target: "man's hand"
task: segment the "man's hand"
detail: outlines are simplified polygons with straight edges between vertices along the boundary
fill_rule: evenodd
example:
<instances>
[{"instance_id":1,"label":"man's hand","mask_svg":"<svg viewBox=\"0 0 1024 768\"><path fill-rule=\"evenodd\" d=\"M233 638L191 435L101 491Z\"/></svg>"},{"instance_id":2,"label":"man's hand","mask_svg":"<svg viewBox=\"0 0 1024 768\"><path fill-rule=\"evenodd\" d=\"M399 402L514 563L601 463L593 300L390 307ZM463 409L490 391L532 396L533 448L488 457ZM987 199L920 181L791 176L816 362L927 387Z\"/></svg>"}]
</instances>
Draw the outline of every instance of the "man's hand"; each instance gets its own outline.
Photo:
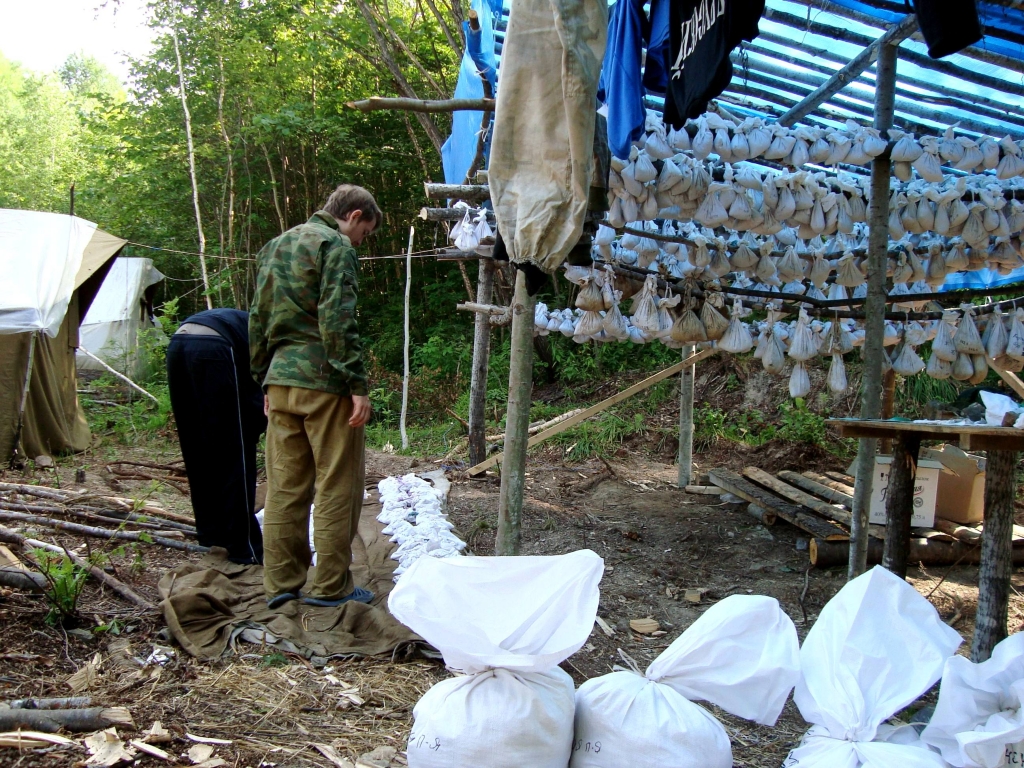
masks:
<instances>
[{"instance_id":1,"label":"man's hand","mask_svg":"<svg viewBox=\"0 0 1024 768\"><path fill-rule=\"evenodd\" d=\"M264 394L264 413L265 417L269 417L269 396Z\"/></svg>"},{"instance_id":2,"label":"man's hand","mask_svg":"<svg viewBox=\"0 0 1024 768\"><path fill-rule=\"evenodd\" d=\"M372 411L371 405L369 397L365 396L353 395L352 400L353 405L352 414L348 422L351 427L356 428L362 427L366 425L370 419Z\"/></svg>"}]
</instances>

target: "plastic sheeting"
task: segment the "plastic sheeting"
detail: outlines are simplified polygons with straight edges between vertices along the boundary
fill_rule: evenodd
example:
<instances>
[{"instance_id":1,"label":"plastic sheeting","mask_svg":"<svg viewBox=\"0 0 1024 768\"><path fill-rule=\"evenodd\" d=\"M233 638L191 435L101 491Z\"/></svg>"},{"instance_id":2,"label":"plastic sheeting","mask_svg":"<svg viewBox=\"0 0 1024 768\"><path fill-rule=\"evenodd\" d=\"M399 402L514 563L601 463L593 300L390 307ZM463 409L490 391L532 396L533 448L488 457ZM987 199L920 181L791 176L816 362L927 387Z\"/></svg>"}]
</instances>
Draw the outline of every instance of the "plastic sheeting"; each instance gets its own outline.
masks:
<instances>
[{"instance_id":1,"label":"plastic sheeting","mask_svg":"<svg viewBox=\"0 0 1024 768\"><path fill-rule=\"evenodd\" d=\"M490 190L499 229L514 262L535 264L550 274L561 264L582 233L592 179L597 86L607 37L607 6L603 3L582 3L577 0L516 0L510 16L504 47L489 171Z\"/></svg>"},{"instance_id":2,"label":"plastic sheeting","mask_svg":"<svg viewBox=\"0 0 1024 768\"><path fill-rule=\"evenodd\" d=\"M481 72L488 76L493 88L495 84L495 73L494 38L492 26L492 13L483 0L472 0L471 9L478 11L481 30L476 32L470 31L468 23L464 24L468 48L463 55L454 95L455 99L479 99L485 97ZM452 117L452 133L442 147L442 161L445 179L447 184L462 184L475 156L484 113L477 111L455 111Z\"/></svg>"},{"instance_id":3,"label":"plastic sheeting","mask_svg":"<svg viewBox=\"0 0 1024 768\"><path fill-rule=\"evenodd\" d=\"M52 338L56 337L76 285L76 277L82 264L83 254L97 228L96 224L68 215L7 209L0 209L0 335L42 331Z\"/></svg>"},{"instance_id":4,"label":"plastic sheeting","mask_svg":"<svg viewBox=\"0 0 1024 768\"><path fill-rule=\"evenodd\" d=\"M80 345L112 366L125 373L138 372L138 333L140 329L154 326L145 301L146 289L164 279L150 259L121 257L115 260L104 280L83 321L80 331ZM100 364L79 352L76 363L79 369L102 370Z\"/></svg>"}]
</instances>

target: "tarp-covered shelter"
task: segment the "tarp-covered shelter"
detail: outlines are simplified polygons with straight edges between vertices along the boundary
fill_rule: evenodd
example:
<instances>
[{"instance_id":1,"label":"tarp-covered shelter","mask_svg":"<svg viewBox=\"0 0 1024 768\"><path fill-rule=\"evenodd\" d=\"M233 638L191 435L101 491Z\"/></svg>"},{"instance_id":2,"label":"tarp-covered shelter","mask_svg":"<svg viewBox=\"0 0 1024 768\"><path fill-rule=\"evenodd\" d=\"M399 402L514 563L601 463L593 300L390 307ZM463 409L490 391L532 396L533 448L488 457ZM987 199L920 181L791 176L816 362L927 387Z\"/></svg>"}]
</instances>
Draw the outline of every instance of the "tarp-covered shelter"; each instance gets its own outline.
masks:
<instances>
[{"instance_id":1,"label":"tarp-covered shelter","mask_svg":"<svg viewBox=\"0 0 1024 768\"><path fill-rule=\"evenodd\" d=\"M120 257L113 261L112 265L82 322L80 330L80 346L116 369L130 376L140 376L143 362L138 355L139 332L144 329L158 327L153 315L153 295L158 284L164 277L154 266L151 259ZM102 364L79 351L77 361L79 370L104 370Z\"/></svg>"},{"instance_id":2,"label":"tarp-covered shelter","mask_svg":"<svg viewBox=\"0 0 1024 768\"><path fill-rule=\"evenodd\" d=\"M0 456L4 461L16 451L21 407L30 360L31 366L21 437L21 452L29 457L78 451L88 448L90 432L77 397L76 352L81 322L97 293L113 259L126 242L98 229L93 222L62 214L0 209Z\"/></svg>"}]
</instances>

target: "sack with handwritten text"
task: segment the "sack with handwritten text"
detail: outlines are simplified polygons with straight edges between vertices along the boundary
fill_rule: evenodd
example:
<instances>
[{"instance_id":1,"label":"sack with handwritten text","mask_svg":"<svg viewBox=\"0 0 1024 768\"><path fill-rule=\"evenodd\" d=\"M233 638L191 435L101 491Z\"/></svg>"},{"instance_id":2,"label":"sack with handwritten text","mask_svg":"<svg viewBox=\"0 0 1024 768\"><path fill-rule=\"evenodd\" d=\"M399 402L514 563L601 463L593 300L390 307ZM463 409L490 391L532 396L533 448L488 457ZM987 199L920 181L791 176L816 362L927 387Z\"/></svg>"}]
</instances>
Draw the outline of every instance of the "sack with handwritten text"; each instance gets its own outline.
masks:
<instances>
[{"instance_id":1,"label":"sack with handwritten text","mask_svg":"<svg viewBox=\"0 0 1024 768\"><path fill-rule=\"evenodd\" d=\"M565 555L550 557L470 557L442 560L423 557L407 570L388 599L391 613L441 652L448 667L459 675L434 685L417 703L407 752L409 768L566 768L573 742L574 682L558 665L582 647L594 628L604 561L588 549Z\"/></svg>"},{"instance_id":2,"label":"sack with handwritten text","mask_svg":"<svg viewBox=\"0 0 1024 768\"><path fill-rule=\"evenodd\" d=\"M923 742L912 725L889 724L885 721L917 699L940 678L944 664L962 642L958 633L943 622L933 606L908 583L884 568L876 567L846 584L824 607L800 650L801 675L793 699L811 727L782 765L789 768L947 768L947 763Z\"/></svg>"},{"instance_id":3,"label":"sack with handwritten text","mask_svg":"<svg viewBox=\"0 0 1024 768\"><path fill-rule=\"evenodd\" d=\"M988 661L976 664L961 656L952 656L946 662L935 711L921 737L924 742L940 751L944 759L955 768L995 768L1024 765L1024 632L1005 639L996 645Z\"/></svg>"},{"instance_id":4,"label":"sack with handwritten text","mask_svg":"<svg viewBox=\"0 0 1024 768\"><path fill-rule=\"evenodd\" d=\"M766 725L774 725L799 675L799 644L795 627L773 597L734 595L712 606L661 654L642 675L638 669L617 671L585 682L576 693L576 729L570 768L730 768L733 764L730 740L722 724L695 700L710 702L733 714Z\"/></svg>"}]
</instances>

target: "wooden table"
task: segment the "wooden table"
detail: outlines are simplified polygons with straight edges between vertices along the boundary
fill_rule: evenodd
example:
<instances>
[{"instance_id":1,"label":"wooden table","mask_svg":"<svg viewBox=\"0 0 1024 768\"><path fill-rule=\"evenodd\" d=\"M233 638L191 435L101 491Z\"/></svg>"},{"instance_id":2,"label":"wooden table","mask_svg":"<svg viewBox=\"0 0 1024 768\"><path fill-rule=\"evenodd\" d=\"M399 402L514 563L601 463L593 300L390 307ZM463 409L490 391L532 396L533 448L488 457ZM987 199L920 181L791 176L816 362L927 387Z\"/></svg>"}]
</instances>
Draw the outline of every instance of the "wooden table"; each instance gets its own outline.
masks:
<instances>
[{"instance_id":1,"label":"wooden table","mask_svg":"<svg viewBox=\"0 0 1024 768\"><path fill-rule=\"evenodd\" d=\"M971 659L977 662L988 660L994 646L1007 635L1008 603L1012 570L1012 542L1016 488L1015 475L1018 451L1024 450L1024 431L1009 427L973 426L950 424L926 424L897 420L831 419L827 423L838 428L842 437L857 438L891 439L894 443L886 501L886 535L883 566L905 578L913 512L914 478L922 440L937 440L958 445L965 450L984 450L988 452L984 500L984 525L979 571L979 596Z\"/></svg>"}]
</instances>

